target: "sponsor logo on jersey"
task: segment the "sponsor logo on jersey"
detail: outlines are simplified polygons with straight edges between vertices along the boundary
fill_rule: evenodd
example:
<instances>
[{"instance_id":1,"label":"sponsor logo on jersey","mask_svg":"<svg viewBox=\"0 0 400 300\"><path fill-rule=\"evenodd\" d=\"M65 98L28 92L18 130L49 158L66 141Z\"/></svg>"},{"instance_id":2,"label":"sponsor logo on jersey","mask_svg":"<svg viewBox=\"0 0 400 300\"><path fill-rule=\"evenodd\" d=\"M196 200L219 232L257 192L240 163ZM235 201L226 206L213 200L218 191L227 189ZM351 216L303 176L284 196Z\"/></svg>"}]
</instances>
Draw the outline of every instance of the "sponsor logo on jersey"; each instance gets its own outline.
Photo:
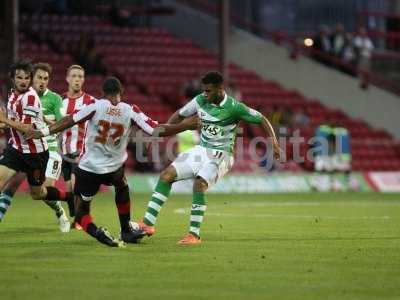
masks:
<instances>
[{"instance_id":1,"label":"sponsor logo on jersey","mask_svg":"<svg viewBox=\"0 0 400 300\"><path fill-rule=\"evenodd\" d=\"M217 125L207 124L203 124L202 129L207 135L212 136L222 135L223 131L223 128Z\"/></svg>"}]
</instances>

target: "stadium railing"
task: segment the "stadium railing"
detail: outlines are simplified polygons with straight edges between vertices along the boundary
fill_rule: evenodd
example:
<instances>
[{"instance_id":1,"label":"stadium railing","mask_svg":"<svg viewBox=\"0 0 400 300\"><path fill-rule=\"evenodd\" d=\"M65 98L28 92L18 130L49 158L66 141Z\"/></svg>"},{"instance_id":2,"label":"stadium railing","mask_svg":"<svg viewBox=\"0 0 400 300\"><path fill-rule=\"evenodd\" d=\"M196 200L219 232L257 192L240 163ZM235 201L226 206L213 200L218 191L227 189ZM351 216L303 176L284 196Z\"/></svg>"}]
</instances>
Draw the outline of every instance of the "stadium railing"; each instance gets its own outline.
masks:
<instances>
[{"instance_id":1,"label":"stadium railing","mask_svg":"<svg viewBox=\"0 0 400 300\"><path fill-rule=\"evenodd\" d=\"M270 30L251 21L247 20L230 11L230 17L233 24L250 32L255 33L261 37L272 41L276 44L287 48L290 57L295 60L301 55L314 58L318 58L325 61L328 64L333 67L359 76L360 80L360 88L366 89L371 84L389 91L400 96L400 88L397 82L389 79L378 73L355 66L331 55L304 45L303 40L299 40L286 32L277 30ZM199 0L177 0L182 4L186 5L199 10L207 14L217 17L219 16L219 8L218 4ZM400 39L400 33L372 31L367 33L372 37L380 37L395 40ZM395 59L400 61L400 54L377 52L372 57L383 59ZM400 18L400 14L395 14L380 12L374 12L362 11L359 16L368 15L373 15Z\"/></svg>"}]
</instances>

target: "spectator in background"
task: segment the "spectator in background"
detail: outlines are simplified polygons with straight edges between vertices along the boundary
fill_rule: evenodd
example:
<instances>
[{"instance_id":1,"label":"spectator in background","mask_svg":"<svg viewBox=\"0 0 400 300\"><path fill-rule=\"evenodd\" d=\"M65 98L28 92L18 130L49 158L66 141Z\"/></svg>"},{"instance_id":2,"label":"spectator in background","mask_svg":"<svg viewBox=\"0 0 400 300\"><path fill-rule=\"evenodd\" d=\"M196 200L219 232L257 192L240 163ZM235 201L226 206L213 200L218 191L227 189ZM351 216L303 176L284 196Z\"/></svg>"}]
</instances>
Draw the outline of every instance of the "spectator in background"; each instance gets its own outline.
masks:
<instances>
[{"instance_id":1,"label":"spectator in background","mask_svg":"<svg viewBox=\"0 0 400 300\"><path fill-rule=\"evenodd\" d=\"M275 104L272 108L272 110L268 115L267 113L268 118L273 126L275 130L280 124L282 116L282 109L276 105Z\"/></svg>"},{"instance_id":2,"label":"spectator in background","mask_svg":"<svg viewBox=\"0 0 400 300\"><path fill-rule=\"evenodd\" d=\"M199 133L195 130L188 130L181 132L176 135L177 140L178 154L182 153L189 150L199 144L200 140L200 138Z\"/></svg>"},{"instance_id":3,"label":"spectator in background","mask_svg":"<svg viewBox=\"0 0 400 300\"><path fill-rule=\"evenodd\" d=\"M45 7L47 2L51 2L50 1L44 0L26 0L24 1L19 1L20 10L22 13L37 14L43 13ZM2 11L4 11L3 8ZM4 20L2 19L0 19L0 20Z\"/></svg>"},{"instance_id":4,"label":"spectator in background","mask_svg":"<svg viewBox=\"0 0 400 300\"><path fill-rule=\"evenodd\" d=\"M353 35L350 33L346 33L344 43L342 52L342 56L341 56L344 62L354 64L355 62L355 51L353 43Z\"/></svg>"},{"instance_id":5,"label":"spectator in background","mask_svg":"<svg viewBox=\"0 0 400 300\"><path fill-rule=\"evenodd\" d=\"M342 58L343 56L343 52L345 44L346 38L346 34L344 28L344 26L340 23L338 23L335 28L334 32L332 34L330 39L331 41L331 52L335 57Z\"/></svg>"},{"instance_id":6,"label":"spectator in background","mask_svg":"<svg viewBox=\"0 0 400 300\"><path fill-rule=\"evenodd\" d=\"M345 38L345 42L343 48L342 55L342 59L344 63L352 65L356 65L356 58L355 51L353 43L353 35L350 33L346 33ZM356 74L353 69L351 69L347 67L341 67L340 70L352 76L356 76Z\"/></svg>"},{"instance_id":7,"label":"spectator in background","mask_svg":"<svg viewBox=\"0 0 400 300\"><path fill-rule=\"evenodd\" d=\"M269 113L268 114L264 108L260 111L264 111L267 116L268 119L279 137L287 136L288 135L290 130L286 130L292 127L292 123L293 113L292 109L289 107L274 105Z\"/></svg>"},{"instance_id":8,"label":"spectator in background","mask_svg":"<svg viewBox=\"0 0 400 300\"><path fill-rule=\"evenodd\" d=\"M332 128L330 124L322 124L316 129L314 138L315 138L313 147L314 149L314 167L315 173L311 181L312 186L318 191L330 191L332 186L332 177L331 175L333 171L332 158L335 152L335 139L333 126Z\"/></svg>"},{"instance_id":9,"label":"spectator in background","mask_svg":"<svg viewBox=\"0 0 400 300\"><path fill-rule=\"evenodd\" d=\"M95 13L95 11L96 5L98 1L96 0L88 0L82 1L68 0L68 6L72 13L81 15L82 14L86 14L91 15Z\"/></svg>"},{"instance_id":10,"label":"spectator in background","mask_svg":"<svg viewBox=\"0 0 400 300\"><path fill-rule=\"evenodd\" d=\"M45 11L49 13L62 14L68 14L70 13L69 2L68 0L49 0L45 2L47 2Z\"/></svg>"},{"instance_id":11,"label":"spectator in background","mask_svg":"<svg viewBox=\"0 0 400 300\"><path fill-rule=\"evenodd\" d=\"M109 14L110 14L110 19L113 24L117 26L122 26L120 27L131 25L131 14L129 10L123 9L119 0L114 0L112 2Z\"/></svg>"},{"instance_id":12,"label":"spectator in background","mask_svg":"<svg viewBox=\"0 0 400 300\"><path fill-rule=\"evenodd\" d=\"M102 57L97 51L95 47L95 42L92 36L85 32L83 32L80 37L80 38L76 52L75 57L79 65L83 66L87 74L99 74L106 75L106 69L102 61Z\"/></svg>"},{"instance_id":13,"label":"spectator in background","mask_svg":"<svg viewBox=\"0 0 400 300\"><path fill-rule=\"evenodd\" d=\"M310 120L309 116L308 116L303 107L300 107L294 114L292 118L292 126L295 127L301 127L299 128L305 127L309 124Z\"/></svg>"},{"instance_id":14,"label":"spectator in background","mask_svg":"<svg viewBox=\"0 0 400 300\"><path fill-rule=\"evenodd\" d=\"M360 28L358 33L354 38L353 43L355 51L356 63L359 68L367 70L370 68L370 60L372 55L372 51L374 48L374 46L371 40L368 36L365 28Z\"/></svg>"},{"instance_id":15,"label":"spectator in background","mask_svg":"<svg viewBox=\"0 0 400 300\"><path fill-rule=\"evenodd\" d=\"M329 34L329 30L327 26L323 25L322 25L317 35L315 36L314 41L313 48L319 52L314 54L316 60L320 62L325 64L329 64L329 62L326 58L325 55L327 55L331 54L332 50L332 46L331 41Z\"/></svg>"},{"instance_id":16,"label":"spectator in background","mask_svg":"<svg viewBox=\"0 0 400 300\"><path fill-rule=\"evenodd\" d=\"M352 190L358 189L358 185L356 179L351 176L351 158L350 135L349 131L345 128L337 124L333 129L333 133L335 137L335 149L334 153L332 157L332 165L333 171L337 172L337 174L342 174L343 178L343 181L340 181L338 177L334 178L332 187L333 191Z\"/></svg>"},{"instance_id":17,"label":"spectator in background","mask_svg":"<svg viewBox=\"0 0 400 300\"><path fill-rule=\"evenodd\" d=\"M280 125L287 128L292 127L293 113L293 111L290 106L287 106L282 109L282 114L280 122Z\"/></svg>"}]
</instances>

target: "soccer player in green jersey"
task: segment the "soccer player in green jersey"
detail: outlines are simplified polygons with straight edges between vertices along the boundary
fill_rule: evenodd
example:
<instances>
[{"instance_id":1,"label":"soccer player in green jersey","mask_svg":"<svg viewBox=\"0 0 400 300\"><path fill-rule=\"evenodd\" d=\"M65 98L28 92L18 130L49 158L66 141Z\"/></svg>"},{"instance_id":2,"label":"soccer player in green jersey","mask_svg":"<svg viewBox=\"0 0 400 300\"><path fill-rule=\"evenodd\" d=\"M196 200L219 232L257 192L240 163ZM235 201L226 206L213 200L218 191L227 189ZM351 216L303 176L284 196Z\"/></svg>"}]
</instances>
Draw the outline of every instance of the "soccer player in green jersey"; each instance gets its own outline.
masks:
<instances>
[{"instance_id":1,"label":"soccer player in green jersey","mask_svg":"<svg viewBox=\"0 0 400 300\"><path fill-rule=\"evenodd\" d=\"M279 159L281 151L279 144L271 124L262 114L231 97L225 93L222 74L215 72L209 72L201 79L203 93L198 95L171 116L169 123L176 123L189 116L197 114L201 122L200 145L180 154L175 161L162 172L149 202L143 220L139 221L139 225L149 237L155 233L154 226L162 206L168 199L173 182L190 178L194 179L192 204L190 218L190 224L189 233L177 244L186 245L197 244L201 242L200 237L200 229L206 209L205 192L231 169L233 162L233 155L237 129L240 121L259 125L262 129L272 140L274 156Z\"/></svg>"},{"instance_id":2,"label":"soccer player in green jersey","mask_svg":"<svg viewBox=\"0 0 400 300\"><path fill-rule=\"evenodd\" d=\"M62 104L62 99L58 94L48 89L49 80L51 75L52 69L50 65L46 63L35 63L33 71L33 87L39 96L41 103L45 122L51 124L59 120L63 117L61 112ZM58 151L58 141L57 136L53 135L46 138L49 150L49 158L45 174L46 176L45 186L54 186L61 173L62 159ZM61 232L69 232L70 228L70 223L62 206L59 201L55 201L43 200L47 205L54 210L59 224L59 228ZM26 176L24 173L17 173L6 185L4 193L11 199L20 185L25 180ZM73 197L72 193L67 193L66 197L70 198Z\"/></svg>"}]
</instances>

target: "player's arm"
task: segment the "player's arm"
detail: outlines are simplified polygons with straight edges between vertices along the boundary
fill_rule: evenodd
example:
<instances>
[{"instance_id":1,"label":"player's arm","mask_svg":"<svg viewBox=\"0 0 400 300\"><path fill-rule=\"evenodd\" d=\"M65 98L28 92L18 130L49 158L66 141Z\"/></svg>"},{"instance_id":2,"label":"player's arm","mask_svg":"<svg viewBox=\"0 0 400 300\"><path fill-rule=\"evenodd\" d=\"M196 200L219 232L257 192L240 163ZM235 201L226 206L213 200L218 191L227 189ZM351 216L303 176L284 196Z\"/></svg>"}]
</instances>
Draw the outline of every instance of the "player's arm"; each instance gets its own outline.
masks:
<instances>
[{"instance_id":1,"label":"player's arm","mask_svg":"<svg viewBox=\"0 0 400 300\"><path fill-rule=\"evenodd\" d=\"M272 140L274 155L278 160L282 151L279 145L279 143L272 125L271 124L268 119L259 112L258 111L248 107L242 103L238 103L237 110L240 119L246 122L251 124L255 124L261 127L266 136L270 137Z\"/></svg>"},{"instance_id":2,"label":"player's arm","mask_svg":"<svg viewBox=\"0 0 400 300\"><path fill-rule=\"evenodd\" d=\"M197 116L190 117L183 120L183 121L176 124L159 124L155 121L150 118L146 115L136 106L134 106L132 112L131 117L132 123L137 125L141 129L145 132L150 135L162 137L169 136L173 135L186 130L192 129L196 129L198 126L198 120Z\"/></svg>"},{"instance_id":3,"label":"player's arm","mask_svg":"<svg viewBox=\"0 0 400 300\"><path fill-rule=\"evenodd\" d=\"M12 120L7 118L6 113L3 109L0 109L0 123L2 123L6 126L12 128L25 134L26 133L31 129L33 128L32 124L34 119L38 115L38 111L36 108L32 107L32 109L26 110L26 108L23 109L23 114L27 114L28 114L28 117L24 115L23 115L23 119L22 122Z\"/></svg>"},{"instance_id":4,"label":"player's arm","mask_svg":"<svg viewBox=\"0 0 400 300\"><path fill-rule=\"evenodd\" d=\"M56 134L69 128L76 124L77 122L74 120L73 115L68 115L70 116L66 116L57 122L54 123L48 127L49 133L48 135ZM44 132L47 132L47 130L44 130Z\"/></svg>"},{"instance_id":5,"label":"player's arm","mask_svg":"<svg viewBox=\"0 0 400 300\"><path fill-rule=\"evenodd\" d=\"M173 113L169 119L168 118L167 124L176 124L180 122L185 118L179 114L179 110L177 110L177 111Z\"/></svg>"},{"instance_id":6,"label":"player's arm","mask_svg":"<svg viewBox=\"0 0 400 300\"><path fill-rule=\"evenodd\" d=\"M158 136L162 137L174 135L181 132L188 130L194 130L198 128L198 125L199 121L197 116L190 116L192 117L185 118L180 122L176 124L161 124L155 128L152 135L154 136Z\"/></svg>"},{"instance_id":7,"label":"player's arm","mask_svg":"<svg viewBox=\"0 0 400 300\"><path fill-rule=\"evenodd\" d=\"M8 119L0 114L0 121L3 125L1 126L4 128L9 127L21 132L25 134L26 133L30 131L33 128L31 124L26 124Z\"/></svg>"},{"instance_id":8,"label":"player's arm","mask_svg":"<svg viewBox=\"0 0 400 300\"><path fill-rule=\"evenodd\" d=\"M94 103L90 105L86 106L79 111L74 114L63 117L62 119L48 127L46 127L40 130L31 130L26 134L26 138L38 138L46 136L55 134L65 130L73 126L78 123L85 122L93 117L96 111L96 107Z\"/></svg>"},{"instance_id":9,"label":"player's arm","mask_svg":"<svg viewBox=\"0 0 400 300\"><path fill-rule=\"evenodd\" d=\"M174 113L173 114L169 119L167 122L167 124L175 124L179 123L186 117L196 114L197 110L197 105L196 98L194 98L185 105Z\"/></svg>"}]
</instances>

